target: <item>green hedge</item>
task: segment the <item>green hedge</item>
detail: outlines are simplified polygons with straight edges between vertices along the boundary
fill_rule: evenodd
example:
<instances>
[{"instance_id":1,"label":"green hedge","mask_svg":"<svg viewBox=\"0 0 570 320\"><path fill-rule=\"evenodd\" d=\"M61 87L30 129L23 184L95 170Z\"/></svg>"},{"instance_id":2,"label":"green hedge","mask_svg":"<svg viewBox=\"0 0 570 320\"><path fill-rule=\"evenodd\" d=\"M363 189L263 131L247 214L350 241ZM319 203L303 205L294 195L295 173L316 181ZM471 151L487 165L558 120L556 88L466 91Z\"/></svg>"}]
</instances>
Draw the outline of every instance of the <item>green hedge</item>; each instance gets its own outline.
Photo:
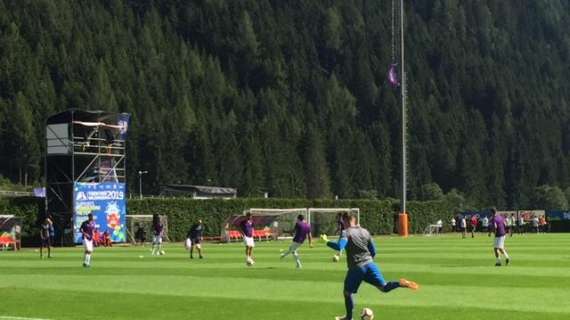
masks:
<instances>
[{"instance_id":1,"label":"green hedge","mask_svg":"<svg viewBox=\"0 0 570 320\"><path fill-rule=\"evenodd\" d=\"M296 199L266 199L240 198L229 200L198 200L179 198L149 198L141 200L130 200L128 206L129 214L151 214L155 213L166 214L169 220L169 236L173 239L178 241L184 238L189 227L199 216L207 226L206 234L216 236L220 234L220 229L226 219L234 214L241 214L245 209L254 208L280 208L341 207L346 208L353 207L360 208L361 214L361 224L375 234L391 234L394 229L394 217L397 213L399 204L388 200L318 200ZM427 225L435 223L439 218L445 222L450 220L453 213L444 202L436 201L428 202L410 202L408 209L410 213L410 233L421 233Z\"/></svg>"},{"instance_id":2,"label":"green hedge","mask_svg":"<svg viewBox=\"0 0 570 320\"><path fill-rule=\"evenodd\" d=\"M44 203L43 199L28 197L23 198L0 198L0 214L5 215L14 215L23 218L22 233L22 241L24 245L28 244L31 242L38 241L39 237L39 227L38 229L40 215L43 213Z\"/></svg>"},{"instance_id":3,"label":"green hedge","mask_svg":"<svg viewBox=\"0 0 570 320\"><path fill-rule=\"evenodd\" d=\"M128 202L128 215L157 213L167 215L169 220L169 235L172 240L178 241L183 240L190 225L200 216L207 226L206 235L217 236L224 221L233 214L241 214L245 209L254 208L279 208L342 207L346 208L353 207L360 208L361 214L361 224L375 234L391 234L394 230L394 219L399 207L398 202L387 200L364 200L360 199L348 200L325 200L258 198L240 198L228 200L196 200L184 198L148 198L141 200L132 198ZM23 233L23 242L32 241L38 234L38 222L37 218L43 207L43 200L32 198L0 198L0 214L14 214L24 218ZM421 233L427 225L435 223L438 219L442 219L445 223L451 219L453 212L444 202L436 201L428 202L408 202L408 209L410 216L410 233Z\"/></svg>"}]
</instances>

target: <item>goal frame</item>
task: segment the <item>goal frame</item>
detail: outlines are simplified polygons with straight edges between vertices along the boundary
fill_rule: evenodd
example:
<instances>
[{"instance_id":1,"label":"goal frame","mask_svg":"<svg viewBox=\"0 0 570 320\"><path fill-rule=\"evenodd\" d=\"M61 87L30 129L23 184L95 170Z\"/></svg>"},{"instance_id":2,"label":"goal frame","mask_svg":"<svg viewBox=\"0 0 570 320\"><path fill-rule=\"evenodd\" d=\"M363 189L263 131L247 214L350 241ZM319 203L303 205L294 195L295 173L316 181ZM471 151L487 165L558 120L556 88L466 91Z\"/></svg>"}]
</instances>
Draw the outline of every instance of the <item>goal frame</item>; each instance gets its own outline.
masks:
<instances>
[{"instance_id":1,"label":"goal frame","mask_svg":"<svg viewBox=\"0 0 570 320\"><path fill-rule=\"evenodd\" d=\"M133 218L137 218L148 219L151 225L151 232L152 230L152 223L153 215L143 214L138 214L136 215L126 215L128 225L127 228L127 236L131 244L136 244L134 224ZM166 242L170 242L168 224L168 215L159 215L160 220L163 224L164 228L164 238ZM146 222L148 220L142 220Z\"/></svg>"},{"instance_id":2,"label":"goal frame","mask_svg":"<svg viewBox=\"0 0 570 320\"><path fill-rule=\"evenodd\" d=\"M308 221L312 226L313 222L313 215L316 213L333 214L337 214L343 212L356 212L357 220L357 224L360 224L360 208L307 208Z\"/></svg>"}]
</instances>

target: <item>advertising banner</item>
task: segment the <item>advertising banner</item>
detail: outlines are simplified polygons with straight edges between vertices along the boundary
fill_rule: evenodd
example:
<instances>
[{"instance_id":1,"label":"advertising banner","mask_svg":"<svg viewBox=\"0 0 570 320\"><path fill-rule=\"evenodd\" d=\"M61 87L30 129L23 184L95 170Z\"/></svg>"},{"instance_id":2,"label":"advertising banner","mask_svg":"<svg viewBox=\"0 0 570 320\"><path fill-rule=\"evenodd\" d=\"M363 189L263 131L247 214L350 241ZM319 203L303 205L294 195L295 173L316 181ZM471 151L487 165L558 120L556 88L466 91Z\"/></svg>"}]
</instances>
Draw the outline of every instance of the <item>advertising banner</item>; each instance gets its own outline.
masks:
<instances>
[{"instance_id":1,"label":"advertising banner","mask_svg":"<svg viewBox=\"0 0 570 320\"><path fill-rule=\"evenodd\" d=\"M74 189L74 221L75 243L82 243L82 236L79 229L81 225L87 218L87 214L93 214L97 230L97 236L101 236L106 232L113 242L126 242L126 208L125 187L125 183L107 182L101 183L76 183Z\"/></svg>"},{"instance_id":2,"label":"advertising banner","mask_svg":"<svg viewBox=\"0 0 570 320\"><path fill-rule=\"evenodd\" d=\"M552 222L553 221L570 221L570 211L565 211L553 210L549 210L551 211L547 211L547 215L548 221Z\"/></svg>"}]
</instances>

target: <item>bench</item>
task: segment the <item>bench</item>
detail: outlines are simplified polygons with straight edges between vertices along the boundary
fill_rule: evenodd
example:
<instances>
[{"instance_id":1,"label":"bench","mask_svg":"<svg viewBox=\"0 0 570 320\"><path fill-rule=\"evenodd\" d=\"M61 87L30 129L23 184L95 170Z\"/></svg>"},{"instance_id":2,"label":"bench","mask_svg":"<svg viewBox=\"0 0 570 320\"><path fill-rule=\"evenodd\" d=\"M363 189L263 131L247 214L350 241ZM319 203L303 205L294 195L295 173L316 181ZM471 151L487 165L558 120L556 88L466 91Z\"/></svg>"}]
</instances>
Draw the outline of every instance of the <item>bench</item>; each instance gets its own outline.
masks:
<instances>
[{"instance_id":1,"label":"bench","mask_svg":"<svg viewBox=\"0 0 570 320\"><path fill-rule=\"evenodd\" d=\"M11 246L15 252L16 251L19 250L21 246L20 241L16 239L9 235L2 235L4 236L0 236L0 247L4 250L6 250Z\"/></svg>"},{"instance_id":2,"label":"bench","mask_svg":"<svg viewBox=\"0 0 570 320\"><path fill-rule=\"evenodd\" d=\"M264 237L265 239L266 240L270 240L272 238L272 234L270 230L267 230L264 229L260 230L254 230L253 233L253 238L257 238L260 242ZM240 231L233 230L229 230L231 231L228 231L228 236L230 241L234 240L238 240L242 239L242 235Z\"/></svg>"}]
</instances>

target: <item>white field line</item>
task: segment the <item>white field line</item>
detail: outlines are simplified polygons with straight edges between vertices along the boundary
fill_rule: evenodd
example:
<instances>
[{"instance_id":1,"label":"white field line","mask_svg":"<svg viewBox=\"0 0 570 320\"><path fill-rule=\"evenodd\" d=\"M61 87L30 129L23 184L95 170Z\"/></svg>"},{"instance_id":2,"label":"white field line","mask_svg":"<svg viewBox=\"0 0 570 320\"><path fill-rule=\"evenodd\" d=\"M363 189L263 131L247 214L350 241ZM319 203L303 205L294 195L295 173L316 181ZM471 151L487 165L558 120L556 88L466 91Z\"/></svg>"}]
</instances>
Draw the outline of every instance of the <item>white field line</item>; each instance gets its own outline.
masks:
<instances>
[{"instance_id":1,"label":"white field line","mask_svg":"<svg viewBox=\"0 0 570 320\"><path fill-rule=\"evenodd\" d=\"M48 320L50 319L36 318L24 317L10 316L0 316L0 320Z\"/></svg>"}]
</instances>

